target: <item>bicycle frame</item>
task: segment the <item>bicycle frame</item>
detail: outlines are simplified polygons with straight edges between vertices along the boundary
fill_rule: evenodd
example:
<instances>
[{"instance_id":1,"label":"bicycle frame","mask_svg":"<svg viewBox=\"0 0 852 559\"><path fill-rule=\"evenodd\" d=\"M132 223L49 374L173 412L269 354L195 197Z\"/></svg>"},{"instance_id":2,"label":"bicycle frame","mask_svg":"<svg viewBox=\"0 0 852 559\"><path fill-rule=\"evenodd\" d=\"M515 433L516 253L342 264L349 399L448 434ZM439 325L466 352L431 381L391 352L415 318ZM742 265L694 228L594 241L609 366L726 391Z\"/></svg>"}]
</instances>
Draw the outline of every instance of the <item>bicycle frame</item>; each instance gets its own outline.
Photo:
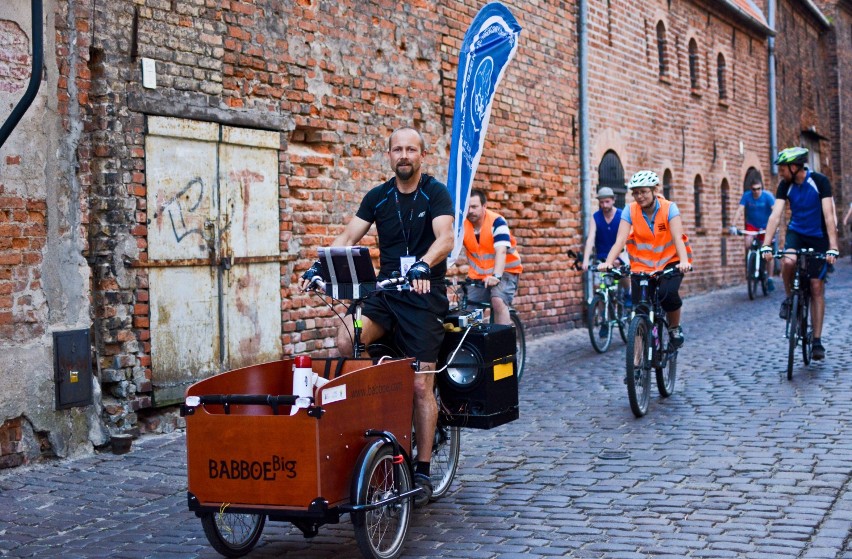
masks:
<instances>
[{"instance_id":1,"label":"bicycle frame","mask_svg":"<svg viewBox=\"0 0 852 559\"><path fill-rule=\"evenodd\" d=\"M794 252L788 251L774 254L779 259L795 255L796 259L790 294L790 306L785 326L785 333L789 343L788 350L787 375L788 380L792 379L795 348L800 339L802 346L802 356L804 364L808 365L811 359L812 329L812 317L810 313L811 296L810 275L808 268L809 260L814 259L824 259L826 254L817 252L812 249L800 249Z\"/></svg>"},{"instance_id":2,"label":"bicycle frame","mask_svg":"<svg viewBox=\"0 0 852 559\"><path fill-rule=\"evenodd\" d=\"M750 255L754 254L758 265L755 267L754 278L757 282L762 279L766 272L766 262L760 256L761 243L755 237L751 243L748 253Z\"/></svg>"}]
</instances>

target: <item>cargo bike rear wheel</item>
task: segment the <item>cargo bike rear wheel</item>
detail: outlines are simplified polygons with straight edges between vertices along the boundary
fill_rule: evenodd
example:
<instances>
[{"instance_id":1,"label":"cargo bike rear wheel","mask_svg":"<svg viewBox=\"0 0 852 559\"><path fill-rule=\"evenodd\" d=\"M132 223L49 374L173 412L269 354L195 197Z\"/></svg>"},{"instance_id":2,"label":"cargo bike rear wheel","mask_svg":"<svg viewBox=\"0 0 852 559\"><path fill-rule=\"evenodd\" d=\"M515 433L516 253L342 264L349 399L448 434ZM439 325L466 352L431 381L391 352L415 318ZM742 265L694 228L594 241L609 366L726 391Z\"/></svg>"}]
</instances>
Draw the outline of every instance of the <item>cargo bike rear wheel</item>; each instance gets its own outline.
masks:
<instances>
[{"instance_id":1,"label":"cargo bike rear wheel","mask_svg":"<svg viewBox=\"0 0 852 559\"><path fill-rule=\"evenodd\" d=\"M213 548L225 557L236 558L244 556L252 550L260 538L266 519L264 514L227 513L223 510L218 512L207 512L202 514L200 518L205 535Z\"/></svg>"}]
</instances>

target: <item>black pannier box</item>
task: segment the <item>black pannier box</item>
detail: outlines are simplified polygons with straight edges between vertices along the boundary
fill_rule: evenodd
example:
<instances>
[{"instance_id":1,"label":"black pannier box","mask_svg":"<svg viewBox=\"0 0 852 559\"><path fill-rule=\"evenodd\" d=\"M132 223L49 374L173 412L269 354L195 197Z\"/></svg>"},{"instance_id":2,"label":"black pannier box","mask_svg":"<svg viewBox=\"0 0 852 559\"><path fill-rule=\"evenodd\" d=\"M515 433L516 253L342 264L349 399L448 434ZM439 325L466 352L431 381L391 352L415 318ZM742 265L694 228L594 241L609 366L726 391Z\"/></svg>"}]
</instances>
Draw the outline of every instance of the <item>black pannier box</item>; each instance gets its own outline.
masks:
<instances>
[{"instance_id":1,"label":"black pannier box","mask_svg":"<svg viewBox=\"0 0 852 559\"><path fill-rule=\"evenodd\" d=\"M446 370L438 375L442 407L440 411L447 425L481 429L490 429L519 418L517 367L515 360L515 332L513 326L481 324L473 327ZM465 328L456 328L452 331L446 332L439 361L445 364L459 344L465 332Z\"/></svg>"}]
</instances>

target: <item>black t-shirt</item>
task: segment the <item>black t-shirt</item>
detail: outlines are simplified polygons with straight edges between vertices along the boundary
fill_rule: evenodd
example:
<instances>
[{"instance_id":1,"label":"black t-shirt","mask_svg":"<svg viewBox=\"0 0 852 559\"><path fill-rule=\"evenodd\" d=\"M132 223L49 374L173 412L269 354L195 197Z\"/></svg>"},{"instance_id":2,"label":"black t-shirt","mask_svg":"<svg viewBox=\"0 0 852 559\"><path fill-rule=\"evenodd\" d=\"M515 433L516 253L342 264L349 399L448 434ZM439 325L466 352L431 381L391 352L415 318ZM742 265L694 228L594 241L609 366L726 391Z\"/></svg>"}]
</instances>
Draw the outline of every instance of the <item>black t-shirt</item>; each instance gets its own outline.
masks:
<instances>
[{"instance_id":1,"label":"black t-shirt","mask_svg":"<svg viewBox=\"0 0 852 559\"><path fill-rule=\"evenodd\" d=\"M400 271L400 258L407 254L414 257L418 260L422 258L436 239L432 225L432 219L445 215L454 216L454 208L446 186L429 175L423 174L416 191L409 194L400 193L396 187L396 179L394 178L370 190L363 199L355 216L368 222L376 224L380 253L380 278L387 278L395 271ZM448 268L445 260L431 267L431 279L443 279Z\"/></svg>"}]
</instances>

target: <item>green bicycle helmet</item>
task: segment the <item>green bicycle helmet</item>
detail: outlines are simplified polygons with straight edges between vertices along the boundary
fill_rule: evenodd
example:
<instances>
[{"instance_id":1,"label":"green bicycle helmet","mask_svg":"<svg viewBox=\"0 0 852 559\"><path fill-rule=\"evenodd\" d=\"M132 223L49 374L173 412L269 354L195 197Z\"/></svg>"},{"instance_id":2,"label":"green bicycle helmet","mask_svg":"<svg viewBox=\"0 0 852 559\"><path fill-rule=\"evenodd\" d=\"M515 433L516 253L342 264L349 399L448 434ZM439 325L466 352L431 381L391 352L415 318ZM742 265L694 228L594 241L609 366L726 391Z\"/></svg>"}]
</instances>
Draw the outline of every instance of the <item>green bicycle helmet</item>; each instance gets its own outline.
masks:
<instances>
[{"instance_id":1,"label":"green bicycle helmet","mask_svg":"<svg viewBox=\"0 0 852 559\"><path fill-rule=\"evenodd\" d=\"M804 165L808 160L809 149L801 147L790 147L779 152L774 162L775 165Z\"/></svg>"}]
</instances>

